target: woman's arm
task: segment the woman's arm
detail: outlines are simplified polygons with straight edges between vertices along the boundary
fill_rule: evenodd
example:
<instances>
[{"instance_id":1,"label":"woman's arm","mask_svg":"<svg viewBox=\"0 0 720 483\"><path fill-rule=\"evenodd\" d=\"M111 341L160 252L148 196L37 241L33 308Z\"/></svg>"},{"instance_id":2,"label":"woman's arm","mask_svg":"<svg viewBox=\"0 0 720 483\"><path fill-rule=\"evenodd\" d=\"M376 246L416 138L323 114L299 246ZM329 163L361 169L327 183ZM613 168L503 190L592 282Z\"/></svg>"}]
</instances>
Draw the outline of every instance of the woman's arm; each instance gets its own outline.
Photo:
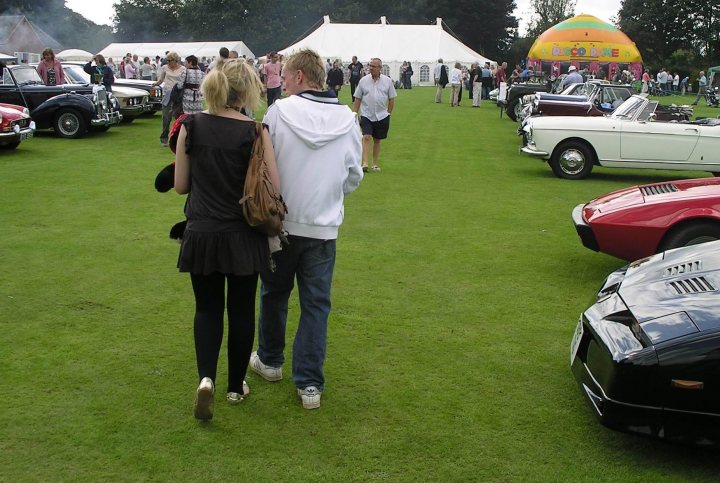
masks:
<instances>
[{"instance_id":1,"label":"woman's arm","mask_svg":"<svg viewBox=\"0 0 720 483\"><path fill-rule=\"evenodd\" d=\"M175 164L175 191L179 194L187 194L190 190L189 158L185 150L185 142L187 134L185 126L182 126L179 133L177 142ZM267 151L267 144L266 146L266 153ZM273 155L273 162L274 160L274 153Z\"/></svg>"},{"instance_id":2,"label":"woman's arm","mask_svg":"<svg viewBox=\"0 0 720 483\"><path fill-rule=\"evenodd\" d=\"M263 126L262 133L262 137L264 148L264 160L268 168L270 179L276 189L280 190L280 180L278 172L273 148L271 139L267 129Z\"/></svg>"}]
</instances>

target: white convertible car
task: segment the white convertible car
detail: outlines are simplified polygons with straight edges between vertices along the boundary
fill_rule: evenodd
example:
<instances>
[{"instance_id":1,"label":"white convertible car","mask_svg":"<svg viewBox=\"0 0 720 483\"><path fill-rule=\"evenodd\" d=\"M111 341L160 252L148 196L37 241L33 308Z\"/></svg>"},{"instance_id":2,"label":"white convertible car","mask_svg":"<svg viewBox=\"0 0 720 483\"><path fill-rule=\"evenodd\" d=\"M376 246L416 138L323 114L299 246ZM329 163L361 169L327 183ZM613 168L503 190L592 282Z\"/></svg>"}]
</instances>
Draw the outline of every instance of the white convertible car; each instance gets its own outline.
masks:
<instances>
[{"instance_id":1,"label":"white convertible car","mask_svg":"<svg viewBox=\"0 0 720 483\"><path fill-rule=\"evenodd\" d=\"M555 175L567 179L582 179L590 174L594 166L707 171L720 175L720 119L705 119L689 121L692 111L691 106L663 106L643 95L632 95L610 115L602 117L567 117L563 116L529 117L522 129L523 143L522 152L548 160Z\"/></svg>"}]
</instances>

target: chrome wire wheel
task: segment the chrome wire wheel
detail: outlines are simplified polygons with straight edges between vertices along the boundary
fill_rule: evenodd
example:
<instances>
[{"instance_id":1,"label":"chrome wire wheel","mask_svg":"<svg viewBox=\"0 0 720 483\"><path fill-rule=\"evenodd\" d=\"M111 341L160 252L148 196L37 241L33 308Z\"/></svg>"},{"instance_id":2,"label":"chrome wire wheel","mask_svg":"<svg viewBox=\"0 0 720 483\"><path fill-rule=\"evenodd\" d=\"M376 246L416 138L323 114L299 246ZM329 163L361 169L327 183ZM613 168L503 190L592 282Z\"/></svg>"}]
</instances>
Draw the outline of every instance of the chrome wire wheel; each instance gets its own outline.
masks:
<instances>
[{"instance_id":1,"label":"chrome wire wheel","mask_svg":"<svg viewBox=\"0 0 720 483\"><path fill-rule=\"evenodd\" d=\"M85 130L85 123L81 116L77 111L71 110L63 110L57 114L54 124L55 131L60 136L66 138L75 138L84 134Z\"/></svg>"}]
</instances>

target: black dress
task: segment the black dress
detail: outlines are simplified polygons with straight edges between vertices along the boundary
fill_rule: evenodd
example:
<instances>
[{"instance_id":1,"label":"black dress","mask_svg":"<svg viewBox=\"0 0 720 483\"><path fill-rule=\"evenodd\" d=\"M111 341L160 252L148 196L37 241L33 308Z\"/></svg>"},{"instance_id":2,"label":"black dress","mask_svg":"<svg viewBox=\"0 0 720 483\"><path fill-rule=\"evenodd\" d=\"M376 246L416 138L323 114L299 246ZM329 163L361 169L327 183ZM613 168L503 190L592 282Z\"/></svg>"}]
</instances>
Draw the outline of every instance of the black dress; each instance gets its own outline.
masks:
<instances>
[{"instance_id":1,"label":"black dress","mask_svg":"<svg viewBox=\"0 0 720 483\"><path fill-rule=\"evenodd\" d=\"M244 219L239 201L243 197L244 184L253 142L255 138L255 123L201 113L197 113L183 122L188 133L186 147L189 158L191 189L184 211L188 221L183 238L178 261L179 271L205 275L216 272L227 274L246 275L259 272L269 267L269 252L267 236L251 228Z\"/></svg>"}]
</instances>

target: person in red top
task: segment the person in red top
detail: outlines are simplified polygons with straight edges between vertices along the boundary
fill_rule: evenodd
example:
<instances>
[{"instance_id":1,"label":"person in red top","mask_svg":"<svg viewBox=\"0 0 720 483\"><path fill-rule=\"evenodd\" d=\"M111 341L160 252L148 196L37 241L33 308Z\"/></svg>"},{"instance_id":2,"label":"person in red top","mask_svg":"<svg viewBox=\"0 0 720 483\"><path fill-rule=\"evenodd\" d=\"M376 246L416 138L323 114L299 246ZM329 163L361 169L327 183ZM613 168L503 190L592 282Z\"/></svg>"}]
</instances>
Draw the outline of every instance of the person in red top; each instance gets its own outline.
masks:
<instances>
[{"instance_id":1,"label":"person in red top","mask_svg":"<svg viewBox=\"0 0 720 483\"><path fill-rule=\"evenodd\" d=\"M650 79L649 71L646 70L643 74L642 77L642 88L641 92L643 93L647 93L649 89L649 85Z\"/></svg>"},{"instance_id":2,"label":"person in red top","mask_svg":"<svg viewBox=\"0 0 720 483\"><path fill-rule=\"evenodd\" d=\"M55 57L53 50L47 47L42 53L42 59L38 65L37 70L45 85L53 86L54 85L61 85L65 83L62 65Z\"/></svg>"},{"instance_id":3,"label":"person in red top","mask_svg":"<svg viewBox=\"0 0 720 483\"><path fill-rule=\"evenodd\" d=\"M497 86L499 87L500 83L503 82L507 82L506 79L506 73L505 69L507 68L507 62L503 62L499 68L498 66L496 77Z\"/></svg>"},{"instance_id":4,"label":"person in red top","mask_svg":"<svg viewBox=\"0 0 720 483\"><path fill-rule=\"evenodd\" d=\"M267 106L270 107L274 101L279 99L281 96L281 77L282 65L279 61L279 56L277 52L270 52L269 57L271 62L264 64L263 68L265 85L267 93Z\"/></svg>"}]
</instances>

